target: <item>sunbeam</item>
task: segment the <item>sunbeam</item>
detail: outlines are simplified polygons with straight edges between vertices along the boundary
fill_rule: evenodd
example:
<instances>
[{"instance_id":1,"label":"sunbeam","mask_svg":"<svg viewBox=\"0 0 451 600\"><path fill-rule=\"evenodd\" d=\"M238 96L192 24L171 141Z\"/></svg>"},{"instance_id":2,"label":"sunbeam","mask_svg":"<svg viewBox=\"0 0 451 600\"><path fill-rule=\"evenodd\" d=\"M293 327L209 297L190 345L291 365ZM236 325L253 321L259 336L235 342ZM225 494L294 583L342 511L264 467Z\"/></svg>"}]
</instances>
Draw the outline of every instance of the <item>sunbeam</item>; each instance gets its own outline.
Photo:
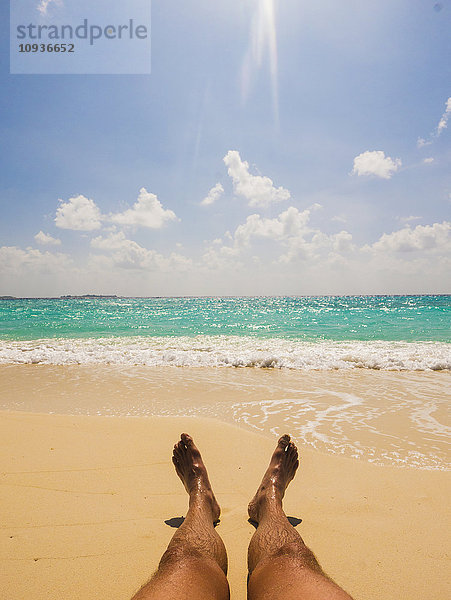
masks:
<instances>
[{"instance_id":1,"label":"sunbeam","mask_svg":"<svg viewBox=\"0 0 451 600\"><path fill-rule=\"evenodd\" d=\"M278 76L277 37L275 18L275 0L256 0L256 4L251 22L248 47L243 60L241 75L241 90L243 103L246 103L249 98L257 72L261 69L264 63L265 56L268 56L268 62L272 99L274 120L277 128L279 124Z\"/></svg>"}]
</instances>

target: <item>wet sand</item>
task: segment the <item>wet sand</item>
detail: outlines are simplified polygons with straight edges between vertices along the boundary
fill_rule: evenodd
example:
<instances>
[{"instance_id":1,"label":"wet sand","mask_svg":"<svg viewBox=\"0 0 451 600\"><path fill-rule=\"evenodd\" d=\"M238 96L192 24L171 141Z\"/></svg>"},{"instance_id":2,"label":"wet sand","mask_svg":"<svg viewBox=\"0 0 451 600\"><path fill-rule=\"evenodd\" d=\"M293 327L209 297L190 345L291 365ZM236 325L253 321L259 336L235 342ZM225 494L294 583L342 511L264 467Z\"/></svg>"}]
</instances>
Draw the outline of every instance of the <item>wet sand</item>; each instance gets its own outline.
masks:
<instances>
[{"instance_id":1,"label":"wet sand","mask_svg":"<svg viewBox=\"0 0 451 600\"><path fill-rule=\"evenodd\" d=\"M450 443L449 402L451 398L451 374L447 372L393 372L359 369L348 371L310 371L246 368L140 367L119 367L111 365L23 365L0 365L0 410L19 410L44 413L125 416L197 416L217 419L271 436L282 435L287 427L304 447L385 465L394 465L441 469L450 468Z\"/></svg>"}]
</instances>

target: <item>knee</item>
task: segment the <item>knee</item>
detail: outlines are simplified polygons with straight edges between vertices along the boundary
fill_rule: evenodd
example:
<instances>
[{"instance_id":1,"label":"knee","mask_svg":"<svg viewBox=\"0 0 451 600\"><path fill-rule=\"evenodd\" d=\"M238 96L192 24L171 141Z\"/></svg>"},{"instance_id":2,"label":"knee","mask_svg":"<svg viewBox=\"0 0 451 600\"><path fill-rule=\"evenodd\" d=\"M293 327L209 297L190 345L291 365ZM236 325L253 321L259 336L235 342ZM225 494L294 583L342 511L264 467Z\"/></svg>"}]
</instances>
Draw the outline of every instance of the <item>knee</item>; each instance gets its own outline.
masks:
<instances>
[{"instance_id":1,"label":"knee","mask_svg":"<svg viewBox=\"0 0 451 600\"><path fill-rule=\"evenodd\" d=\"M159 564L158 571L172 570L176 569L179 570L188 569L191 571L214 571L219 570L225 576L227 573L227 556L222 560L213 557L194 548L188 548L182 545L168 548L165 552L162 557Z\"/></svg>"},{"instance_id":2,"label":"knee","mask_svg":"<svg viewBox=\"0 0 451 600\"><path fill-rule=\"evenodd\" d=\"M165 552L160 562L158 569L146 586L136 595L136 599L173 598L195 598L213 600L229 600L229 589L226 575L212 559L199 557L193 552L189 554L181 549L175 548Z\"/></svg>"},{"instance_id":3,"label":"knee","mask_svg":"<svg viewBox=\"0 0 451 600\"><path fill-rule=\"evenodd\" d=\"M201 558L200 554L193 549L192 548L188 550L185 546L181 545L177 545L169 548L165 551L161 558L159 565L159 570L163 569L168 566L179 565L190 563L195 563Z\"/></svg>"},{"instance_id":4,"label":"knee","mask_svg":"<svg viewBox=\"0 0 451 600\"><path fill-rule=\"evenodd\" d=\"M303 567L309 568L313 570L323 572L314 554L303 542L296 541L294 542L288 542L281 547L274 556L274 560L280 557L283 557L296 563Z\"/></svg>"},{"instance_id":5,"label":"knee","mask_svg":"<svg viewBox=\"0 0 451 600\"><path fill-rule=\"evenodd\" d=\"M176 547L168 550L162 556L155 578L156 580L173 582L174 586L178 581L180 589L180 597L190 597L189 589L199 590L210 590L205 596L211 599L222 598L220 599L229 598L229 588L225 570L213 559L205 556L194 550L187 551L183 548ZM199 597L204 597L199 591Z\"/></svg>"},{"instance_id":6,"label":"knee","mask_svg":"<svg viewBox=\"0 0 451 600\"><path fill-rule=\"evenodd\" d=\"M258 563L256 570L262 568L264 569L269 563L275 567L289 564L294 568L309 569L322 574L323 572L313 552L301 541L295 540L297 541L288 542L279 547L277 551L267 557Z\"/></svg>"}]
</instances>

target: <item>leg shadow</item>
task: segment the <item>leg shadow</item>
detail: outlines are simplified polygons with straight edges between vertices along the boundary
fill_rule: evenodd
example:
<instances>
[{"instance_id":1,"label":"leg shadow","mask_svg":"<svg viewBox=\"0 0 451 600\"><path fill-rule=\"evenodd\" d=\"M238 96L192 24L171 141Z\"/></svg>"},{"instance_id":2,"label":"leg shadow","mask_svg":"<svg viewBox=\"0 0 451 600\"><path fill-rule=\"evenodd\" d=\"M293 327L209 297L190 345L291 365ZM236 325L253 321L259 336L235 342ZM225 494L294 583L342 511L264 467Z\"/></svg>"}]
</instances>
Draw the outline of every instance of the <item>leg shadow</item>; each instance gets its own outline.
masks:
<instances>
[{"instance_id":1,"label":"leg shadow","mask_svg":"<svg viewBox=\"0 0 451 600\"><path fill-rule=\"evenodd\" d=\"M295 527L301 523L303 519L299 518L290 516L287 518L290 524L294 527ZM248 519L248 521L255 529L258 527L258 523L250 519Z\"/></svg>"},{"instance_id":2,"label":"leg shadow","mask_svg":"<svg viewBox=\"0 0 451 600\"><path fill-rule=\"evenodd\" d=\"M165 520L164 523L169 526L173 528L178 528L181 526L185 519L186 518L182 516L180 517L175 517ZM214 522L214 527L217 527L220 522L219 518L218 520Z\"/></svg>"}]
</instances>

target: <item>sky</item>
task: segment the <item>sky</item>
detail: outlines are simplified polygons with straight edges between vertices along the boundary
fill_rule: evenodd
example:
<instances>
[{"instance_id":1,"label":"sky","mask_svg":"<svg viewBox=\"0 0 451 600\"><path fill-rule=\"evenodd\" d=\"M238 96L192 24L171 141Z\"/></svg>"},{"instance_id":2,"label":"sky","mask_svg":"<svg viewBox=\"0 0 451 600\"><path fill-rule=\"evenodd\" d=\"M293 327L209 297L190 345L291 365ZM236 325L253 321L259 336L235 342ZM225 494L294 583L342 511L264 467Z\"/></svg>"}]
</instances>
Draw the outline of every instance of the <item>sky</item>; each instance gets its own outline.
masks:
<instances>
[{"instance_id":1,"label":"sky","mask_svg":"<svg viewBox=\"0 0 451 600\"><path fill-rule=\"evenodd\" d=\"M0 295L47 296L90 293L135 296L194 295L289 295L450 293L451 264L451 37L451 0L436 2L425 0L345 0L283 0L152 0L151 74L10 75L8 2L0 3L0 80ZM37 19L50 19L72 7L77 0L34 0Z\"/></svg>"}]
</instances>

